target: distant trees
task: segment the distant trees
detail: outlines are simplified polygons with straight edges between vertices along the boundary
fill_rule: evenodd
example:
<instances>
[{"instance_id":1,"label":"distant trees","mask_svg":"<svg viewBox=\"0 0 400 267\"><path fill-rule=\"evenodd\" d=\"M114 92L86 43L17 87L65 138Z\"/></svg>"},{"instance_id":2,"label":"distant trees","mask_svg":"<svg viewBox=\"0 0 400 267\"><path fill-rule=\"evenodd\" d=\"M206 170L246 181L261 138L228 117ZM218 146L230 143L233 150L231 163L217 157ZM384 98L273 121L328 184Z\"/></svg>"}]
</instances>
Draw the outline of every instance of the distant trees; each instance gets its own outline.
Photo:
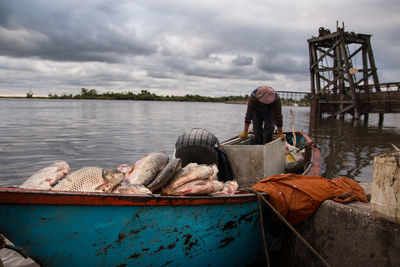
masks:
<instances>
[{"instance_id":1,"label":"distant trees","mask_svg":"<svg viewBox=\"0 0 400 267\"><path fill-rule=\"evenodd\" d=\"M89 90L85 88L81 88L81 98L90 98L97 97L98 95L96 90L95 89L91 89Z\"/></svg>"},{"instance_id":2,"label":"distant trees","mask_svg":"<svg viewBox=\"0 0 400 267\"><path fill-rule=\"evenodd\" d=\"M144 89L136 94L132 92L121 92L117 93L113 92L108 92L100 94L94 89L81 88L80 94L76 95L69 94L69 95L64 93L60 96L56 94L49 94L48 97L54 99L91 99L114 100L136 100L159 101L175 101L198 102L212 102L235 103L246 103L250 95L236 96L229 96L215 97L187 94L183 96L176 96L172 95L160 96L156 94ZM282 103L285 105L292 105L295 103L299 105L309 105L309 97L307 94L304 98L299 101L291 99L282 99Z\"/></svg>"},{"instance_id":3,"label":"distant trees","mask_svg":"<svg viewBox=\"0 0 400 267\"><path fill-rule=\"evenodd\" d=\"M56 94L49 94L48 97L54 99L103 99L126 100L137 100L160 101L182 101L205 102L217 102L240 101L247 101L248 95L242 96L236 96L214 97L187 94L183 96L173 96L175 95L160 96L147 90L143 89L140 93L136 94L132 92L121 92L123 93L108 92L100 94L94 89L81 88L80 94L76 95L69 94L69 95L64 94L60 96Z\"/></svg>"}]
</instances>

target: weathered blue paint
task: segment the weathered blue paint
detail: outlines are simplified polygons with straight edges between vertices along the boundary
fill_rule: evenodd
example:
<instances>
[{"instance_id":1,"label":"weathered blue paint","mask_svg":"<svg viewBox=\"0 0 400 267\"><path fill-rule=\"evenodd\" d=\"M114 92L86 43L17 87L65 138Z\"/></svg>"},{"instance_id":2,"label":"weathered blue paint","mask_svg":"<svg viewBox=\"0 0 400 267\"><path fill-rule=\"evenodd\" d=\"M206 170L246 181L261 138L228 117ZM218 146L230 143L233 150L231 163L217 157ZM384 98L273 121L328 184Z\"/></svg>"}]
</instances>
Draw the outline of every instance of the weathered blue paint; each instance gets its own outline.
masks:
<instances>
[{"instance_id":1,"label":"weathered blue paint","mask_svg":"<svg viewBox=\"0 0 400 267\"><path fill-rule=\"evenodd\" d=\"M133 265L146 266L224 266L241 266L253 263L264 256L263 246L260 228L257 201L246 202L193 205L67 205L0 204L0 228L4 235L44 266L129 266ZM267 233L271 230L272 224L270 217L266 214L264 227ZM265 206L262 210L267 211Z\"/></svg>"}]
</instances>

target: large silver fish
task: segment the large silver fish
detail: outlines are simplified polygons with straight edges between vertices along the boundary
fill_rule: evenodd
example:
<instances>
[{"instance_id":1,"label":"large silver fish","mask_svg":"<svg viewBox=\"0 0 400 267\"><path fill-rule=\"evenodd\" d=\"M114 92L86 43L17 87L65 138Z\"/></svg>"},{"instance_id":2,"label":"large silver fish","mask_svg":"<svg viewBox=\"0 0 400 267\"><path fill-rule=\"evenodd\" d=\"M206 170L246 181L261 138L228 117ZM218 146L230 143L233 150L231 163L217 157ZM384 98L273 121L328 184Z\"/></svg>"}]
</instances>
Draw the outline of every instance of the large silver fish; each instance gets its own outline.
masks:
<instances>
[{"instance_id":1,"label":"large silver fish","mask_svg":"<svg viewBox=\"0 0 400 267\"><path fill-rule=\"evenodd\" d=\"M74 172L70 174L53 187L52 190L65 191L97 192L111 192L113 188L121 182L124 178L124 174L118 171L108 170L103 169L98 167L85 167Z\"/></svg>"},{"instance_id":2,"label":"large silver fish","mask_svg":"<svg viewBox=\"0 0 400 267\"><path fill-rule=\"evenodd\" d=\"M181 171L176 174L172 181L167 187L171 189L169 190L174 190L174 189L179 187L182 185L195 180L203 180L205 179L212 180L216 179L218 171L218 169L216 165L215 164L211 165L202 164L198 165L197 164L189 163L188 165L184 167Z\"/></svg>"},{"instance_id":3,"label":"large silver fish","mask_svg":"<svg viewBox=\"0 0 400 267\"><path fill-rule=\"evenodd\" d=\"M22 184L18 188L32 189L49 190L56 183L66 175L70 172L70 168L68 164L64 161L57 161L51 165L40 170L36 172L31 176Z\"/></svg>"},{"instance_id":4,"label":"large silver fish","mask_svg":"<svg viewBox=\"0 0 400 267\"><path fill-rule=\"evenodd\" d=\"M164 152L153 152L138 160L132 168L131 172L125 175L124 183L128 184L143 185L148 185L165 166L168 161L168 155Z\"/></svg>"},{"instance_id":5,"label":"large silver fish","mask_svg":"<svg viewBox=\"0 0 400 267\"><path fill-rule=\"evenodd\" d=\"M158 190L165 185L174 177L175 173L179 171L181 168L181 160L180 158L176 158L172 160L171 160L155 178L147 187L153 192L157 191Z\"/></svg>"},{"instance_id":6,"label":"large silver fish","mask_svg":"<svg viewBox=\"0 0 400 267\"><path fill-rule=\"evenodd\" d=\"M221 191L224 187L224 183L216 180L193 180L178 187L173 189L170 188L166 190L163 190L163 194L168 195L176 196L193 195L206 195L213 194L213 193Z\"/></svg>"},{"instance_id":7,"label":"large silver fish","mask_svg":"<svg viewBox=\"0 0 400 267\"><path fill-rule=\"evenodd\" d=\"M227 181L225 182L222 190L212 193L212 195L231 195L235 194L239 187L239 186L237 182L238 181L232 180L231 181Z\"/></svg>"},{"instance_id":8,"label":"large silver fish","mask_svg":"<svg viewBox=\"0 0 400 267\"><path fill-rule=\"evenodd\" d=\"M125 194L144 195L153 193L145 186L143 185L135 185L122 183L118 185L113 189L112 193Z\"/></svg>"}]
</instances>

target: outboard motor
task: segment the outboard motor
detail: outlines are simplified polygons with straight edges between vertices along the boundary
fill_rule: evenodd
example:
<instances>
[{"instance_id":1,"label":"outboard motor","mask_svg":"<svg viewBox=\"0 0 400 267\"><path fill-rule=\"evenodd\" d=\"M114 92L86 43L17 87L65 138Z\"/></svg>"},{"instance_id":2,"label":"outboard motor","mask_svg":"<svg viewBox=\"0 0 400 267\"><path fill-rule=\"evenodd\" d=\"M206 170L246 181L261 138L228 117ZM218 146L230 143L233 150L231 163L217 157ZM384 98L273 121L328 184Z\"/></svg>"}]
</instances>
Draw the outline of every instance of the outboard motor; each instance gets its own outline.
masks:
<instances>
[{"instance_id":1,"label":"outboard motor","mask_svg":"<svg viewBox=\"0 0 400 267\"><path fill-rule=\"evenodd\" d=\"M233 180L233 171L226 152L223 148L219 147L219 142L216 136L204 129L198 128L193 128L186 131L181 135L179 136L175 145L176 150L175 155L176 158L181 158L182 166L183 167L192 162L200 164L216 164L219 170L218 177L220 181Z\"/></svg>"}]
</instances>

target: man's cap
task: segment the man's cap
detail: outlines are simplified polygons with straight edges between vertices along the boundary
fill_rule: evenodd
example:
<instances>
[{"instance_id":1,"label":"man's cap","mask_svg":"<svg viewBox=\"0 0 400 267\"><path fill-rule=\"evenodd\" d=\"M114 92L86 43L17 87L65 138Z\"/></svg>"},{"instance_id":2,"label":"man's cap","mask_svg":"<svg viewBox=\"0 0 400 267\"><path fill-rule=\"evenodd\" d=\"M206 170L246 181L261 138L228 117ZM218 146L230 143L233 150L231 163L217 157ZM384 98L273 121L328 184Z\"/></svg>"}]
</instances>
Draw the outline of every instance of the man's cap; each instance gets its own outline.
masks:
<instances>
[{"instance_id":1,"label":"man's cap","mask_svg":"<svg viewBox=\"0 0 400 267\"><path fill-rule=\"evenodd\" d=\"M265 104L271 104L275 99L275 92L273 88L269 86L261 86L257 88L257 92L256 97L259 101Z\"/></svg>"}]
</instances>

